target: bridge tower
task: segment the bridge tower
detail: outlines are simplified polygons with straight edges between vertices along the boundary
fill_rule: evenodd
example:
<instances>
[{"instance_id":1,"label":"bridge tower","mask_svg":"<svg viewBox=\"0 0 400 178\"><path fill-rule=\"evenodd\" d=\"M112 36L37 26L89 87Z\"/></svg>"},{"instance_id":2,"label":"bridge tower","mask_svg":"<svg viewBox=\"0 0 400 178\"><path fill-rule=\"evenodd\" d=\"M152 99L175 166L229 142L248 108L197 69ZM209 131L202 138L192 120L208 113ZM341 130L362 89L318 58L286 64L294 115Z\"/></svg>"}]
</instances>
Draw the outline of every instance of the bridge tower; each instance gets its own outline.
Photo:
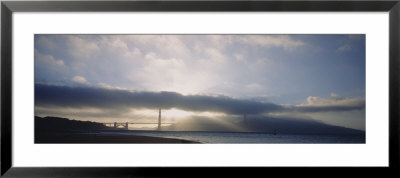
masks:
<instances>
[{"instance_id":1,"label":"bridge tower","mask_svg":"<svg viewBox=\"0 0 400 178\"><path fill-rule=\"evenodd\" d=\"M126 122L125 127L126 130L128 130L128 128L129 122Z\"/></svg>"},{"instance_id":2,"label":"bridge tower","mask_svg":"<svg viewBox=\"0 0 400 178\"><path fill-rule=\"evenodd\" d=\"M161 130L161 108L159 108L159 112L158 123L158 130Z\"/></svg>"}]
</instances>

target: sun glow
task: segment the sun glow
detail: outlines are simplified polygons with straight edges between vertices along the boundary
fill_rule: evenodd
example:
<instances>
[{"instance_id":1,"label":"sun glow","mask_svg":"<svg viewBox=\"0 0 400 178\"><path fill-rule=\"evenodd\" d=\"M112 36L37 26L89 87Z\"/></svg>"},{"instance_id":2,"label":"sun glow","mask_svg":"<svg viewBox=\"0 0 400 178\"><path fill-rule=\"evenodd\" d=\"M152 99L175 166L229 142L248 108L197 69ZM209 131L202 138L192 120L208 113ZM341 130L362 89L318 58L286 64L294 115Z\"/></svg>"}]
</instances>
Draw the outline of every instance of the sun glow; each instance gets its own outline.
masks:
<instances>
[{"instance_id":1,"label":"sun glow","mask_svg":"<svg viewBox=\"0 0 400 178\"><path fill-rule=\"evenodd\" d=\"M193 115L193 113L191 112L186 111L173 108L174 109L170 109L162 111L162 117L169 118L183 118Z\"/></svg>"},{"instance_id":2,"label":"sun glow","mask_svg":"<svg viewBox=\"0 0 400 178\"><path fill-rule=\"evenodd\" d=\"M196 115L206 117L216 117L227 116L226 114L218 112L198 112L200 113L196 113Z\"/></svg>"}]
</instances>

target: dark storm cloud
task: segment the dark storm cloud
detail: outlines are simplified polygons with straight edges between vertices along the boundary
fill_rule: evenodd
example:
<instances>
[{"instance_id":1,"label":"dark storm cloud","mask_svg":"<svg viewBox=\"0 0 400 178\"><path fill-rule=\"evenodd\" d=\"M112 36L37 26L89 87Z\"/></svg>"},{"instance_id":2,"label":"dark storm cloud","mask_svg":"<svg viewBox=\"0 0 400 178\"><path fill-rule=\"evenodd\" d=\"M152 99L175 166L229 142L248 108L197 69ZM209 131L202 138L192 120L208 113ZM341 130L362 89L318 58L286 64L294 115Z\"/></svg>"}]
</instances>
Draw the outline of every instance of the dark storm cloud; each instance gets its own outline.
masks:
<instances>
[{"instance_id":1,"label":"dark storm cloud","mask_svg":"<svg viewBox=\"0 0 400 178\"><path fill-rule=\"evenodd\" d=\"M331 97L332 98L328 99L317 97L309 96L307 99L307 104L299 105L294 108L295 111L302 112L330 112L343 111L364 110L365 108L365 99L361 98L346 98L333 93L331 93Z\"/></svg>"},{"instance_id":2,"label":"dark storm cloud","mask_svg":"<svg viewBox=\"0 0 400 178\"><path fill-rule=\"evenodd\" d=\"M283 106L275 104L241 99L236 99L224 96L187 95L183 95L175 92L133 92L125 90L108 89L91 87L75 87L59 86L40 84L35 84L35 102L36 106L47 107L60 107L83 108L90 107L97 108L122 110L133 108L161 108L166 109L175 108L189 111L206 112L222 112L228 114L260 114L272 112L324 112L347 111L360 110L365 109L365 101L355 99L337 100L330 100L322 105L317 105L313 104L294 106Z\"/></svg>"},{"instance_id":3,"label":"dark storm cloud","mask_svg":"<svg viewBox=\"0 0 400 178\"><path fill-rule=\"evenodd\" d=\"M295 111L302 112L337 112L346 111L361 110L365 109L365 103L360 103L360 104L352 106L344 106L336 105L326 106L298 106L294 108Z\"/></svg>"},{"instance_id":4,"label":"dark storm cloud","mask_svg":"<svg viewBox=\"0 0 400 178\"><path fill-rule=\"evenodd\" d=\"M221 96L216 97L212 96L194 95L183 95L173 92L132 92L124 90L116 90L88 87L76 87L56 86L40 84L35 84L35 104L38 106L54 106L80 108L88 107L105 108L113 108L117 109L128 108L161 108L165 109L174 108L191 111L204 111L221 112L229 114L254 114L267 113L273 111L278 111L283 109L283 107L272 103L265 103L247 100L242 100Z\"/></svg>"}]
</instances>

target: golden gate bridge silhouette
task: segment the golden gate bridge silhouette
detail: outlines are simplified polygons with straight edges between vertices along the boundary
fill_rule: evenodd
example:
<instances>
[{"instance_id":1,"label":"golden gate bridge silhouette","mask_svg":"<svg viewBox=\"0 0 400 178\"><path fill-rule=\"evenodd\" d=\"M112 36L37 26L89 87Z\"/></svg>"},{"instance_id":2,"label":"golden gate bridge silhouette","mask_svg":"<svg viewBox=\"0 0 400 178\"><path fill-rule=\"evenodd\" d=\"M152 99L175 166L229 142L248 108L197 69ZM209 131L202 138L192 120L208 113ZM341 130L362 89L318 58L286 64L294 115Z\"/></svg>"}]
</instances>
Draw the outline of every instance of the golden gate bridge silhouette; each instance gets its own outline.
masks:
<instances>
[{"instance_id":1,"label":"golden gate bridge silhouette","mask_svg":"<svg viewBox=\"0 0 400 178\"><path fill-rule=\"evenodd\" d=\"M162 124L174 124L172 123L162 123L161 120L161 108L159 108L159 111L158 122L127 122L103 122L102 124L109 127L120 128L120 130L122 126L122 129L128 130L129 123L130 124L157 124L157 130L161 130Z\"/></svg>"},{"instance_id":2,"label":"golden gate bridge silhouette","mask_svg":"<svg viewBox=\"0 0 400 178\"><path fill-rule=\"evenodd\" d=\"M129 123L130 124L157 124L157 130L161 130L162 124L175 124L173 123L162 123L161 120L161 108L159 108L158 122L153 122L155 123L149 122L103 122L102 124L109 127L120 128L120 130L122 126L122 129L128 130ZM246 123L247 121L247 116L245 113L243 116L243 122Z\"/></svg>"}]
</instances>

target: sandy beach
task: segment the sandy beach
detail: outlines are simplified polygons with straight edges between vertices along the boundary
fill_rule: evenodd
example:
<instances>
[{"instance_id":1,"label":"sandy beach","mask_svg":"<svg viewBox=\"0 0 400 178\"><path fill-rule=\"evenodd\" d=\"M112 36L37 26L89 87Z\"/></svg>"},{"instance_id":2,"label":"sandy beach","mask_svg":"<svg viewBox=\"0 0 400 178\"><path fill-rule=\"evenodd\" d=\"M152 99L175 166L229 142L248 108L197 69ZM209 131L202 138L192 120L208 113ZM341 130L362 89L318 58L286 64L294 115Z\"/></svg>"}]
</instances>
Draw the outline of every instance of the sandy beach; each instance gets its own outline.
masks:
<instances>
[{"instance_id":1,"label":"sandy beach","mask_svg":"<svg viewBox=\"0 0 400 178\"><path fill-rule=\"evenodd\" d=\"M116 144L121 143L119 144L134 143L148 143L146 144L155 143L195 143L200 143L194 141L179 139L165 138L157 137L141 136L127 135L107 134L85 133L59 133L49 132L47 133L39 133L35 134L35 143L38 144L68 143L94 143L94 144L98 143L105 144L109 143Z\"/></svg>"}]
</instances>

